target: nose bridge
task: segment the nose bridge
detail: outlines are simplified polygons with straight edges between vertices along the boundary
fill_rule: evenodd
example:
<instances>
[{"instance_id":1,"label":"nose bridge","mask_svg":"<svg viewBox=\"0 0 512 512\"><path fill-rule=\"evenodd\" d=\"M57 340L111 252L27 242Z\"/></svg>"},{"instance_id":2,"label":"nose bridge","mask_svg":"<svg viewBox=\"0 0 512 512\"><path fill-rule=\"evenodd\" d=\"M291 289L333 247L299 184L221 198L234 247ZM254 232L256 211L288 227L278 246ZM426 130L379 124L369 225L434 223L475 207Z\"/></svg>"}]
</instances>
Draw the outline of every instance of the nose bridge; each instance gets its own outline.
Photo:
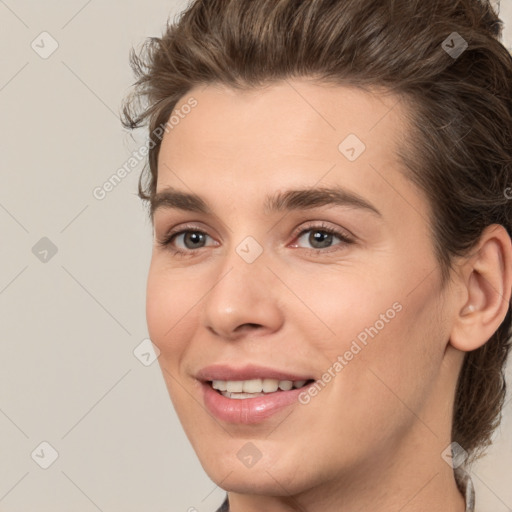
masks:
<instances>
[{"instance_id":1,"label":"nose bridge","mask_svg":"<svg viewBox=\"0 0 512 512\"><path fill-rule=\"evenodd\" d=\"M261 244L253 236L246 236L238 244L234 244L222 257L223 259L218 268L218 276L209 292L205 298L203 308L203 324L219 335L227 337L232 337L237 328L245 324L262 326L270 330L278 328L282 320L282 313L278 307L278 302L271 290L271 282L273 275L267 268L267 256Z\"/></svg>"},{"instance_id":2,"label":"nose bridge","mask_svg":"<svg viewBox=\"0 0 512 512\"><path fill-rule=\"evenodd\" d=\"M228 250L221 257L223 261L220 265L219 279L218 283L220 286L222 280L227 280L224 286L233 286L235 287L244 285L247 290L253 293L258 290L258 284L262 284L268 280L270 274L266 266L268 262L268 255L263 246L255 237L250 235L242 236L236 232L232 231Z\"/></svg>"}]
</instances>

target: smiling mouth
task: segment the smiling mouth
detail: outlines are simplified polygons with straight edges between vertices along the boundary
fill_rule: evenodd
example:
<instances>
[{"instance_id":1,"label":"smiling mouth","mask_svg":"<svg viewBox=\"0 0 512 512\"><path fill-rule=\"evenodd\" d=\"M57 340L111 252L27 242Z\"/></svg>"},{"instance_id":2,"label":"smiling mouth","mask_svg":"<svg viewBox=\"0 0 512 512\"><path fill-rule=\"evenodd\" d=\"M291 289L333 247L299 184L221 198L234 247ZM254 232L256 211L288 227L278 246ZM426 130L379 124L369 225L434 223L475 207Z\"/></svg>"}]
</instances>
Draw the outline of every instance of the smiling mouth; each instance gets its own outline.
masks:
<instances>
[{"instance_id":1,"label":"smiling mouth","mask_svg":"<svg viewBox=\"0 0 512 512\"><path fill-rule=\"evenodd\" d=\"M258 397L302 388L307 386L314 382L314 379L293 381L289 380L265 379L251 379L242 381L226 381L218 380L208 381L208 384L219 394L227 398L236 399L245 399Z\"/></svg>"}]
</instances>

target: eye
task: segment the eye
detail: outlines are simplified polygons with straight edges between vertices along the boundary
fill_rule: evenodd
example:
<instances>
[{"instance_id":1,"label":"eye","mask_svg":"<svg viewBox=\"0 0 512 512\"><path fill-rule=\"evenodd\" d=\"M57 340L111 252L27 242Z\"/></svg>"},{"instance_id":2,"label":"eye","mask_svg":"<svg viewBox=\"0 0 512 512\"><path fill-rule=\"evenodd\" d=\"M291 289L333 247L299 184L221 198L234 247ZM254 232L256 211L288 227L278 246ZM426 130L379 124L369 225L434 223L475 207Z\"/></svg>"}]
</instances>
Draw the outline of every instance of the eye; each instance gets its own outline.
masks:
<instances>
[{"instance_id":1,"label":"eye","mask_svg":"<svg viewBox=\"0 0 512 512\"><path fill-rule=\"evenodd\" d=\"M207 234L201 231L197 231L185 230L187 231L182 231L174 235L173 240L178 241L181 239L185 247L183 248L190 250L201 248L203 247L208 236Z\"/></svg>"},{"instance_id":2,"label":"eye","mask_svg":"<svg viewBox=\"0 0 512 512\"><path fill-rule=\"evenodd\" d=\"M303 227L294 235L299 244L292 244L291 247L297 247L317 254L329 252L333 250L338 250L337 246L341 246L340 249L347 245L354 243L354 239L345 232L321 223L319 224ZM183 229L169 233L162 239L157 241L158 245L170 251L177 256L192 256L201 249L207 247L206 243L208 238L213 239L208 234L194 226L185 226ZM311 248L305 247L301 247L303 243L310 244ZM218 245L218 243L214 241L213 246Z\"/></svg>"},{"instance_id":3,"label":"eye","mask_svg":"<svg viewBox=\"0 0 512 512\"><path fill-rule=\"evenodd\" d=\"M324 250L331 248L336 238L342 243L334 245L345 245L354 243L354 240L346 233L321 223L320 225L313 225L301 230L297 236L297 240L299 241L305 242L311 245L313 251L317 253L322 252L331 252Z\"/></svg>"},{"instance_id":4,"label":"eye","mask_svg":"<svg viewBox=\"0 0 512 512\"><path fill-rule=\"evenodd\" d=\"M187 227L178 231L168 233L163 239L157 241L158 245L167 249L176 255L182 255L180 256L190 255L199 249L201 249L207 245L205 245L207 238L211 238L208 234L196 227Z\"/></svg>"}]
</instances>

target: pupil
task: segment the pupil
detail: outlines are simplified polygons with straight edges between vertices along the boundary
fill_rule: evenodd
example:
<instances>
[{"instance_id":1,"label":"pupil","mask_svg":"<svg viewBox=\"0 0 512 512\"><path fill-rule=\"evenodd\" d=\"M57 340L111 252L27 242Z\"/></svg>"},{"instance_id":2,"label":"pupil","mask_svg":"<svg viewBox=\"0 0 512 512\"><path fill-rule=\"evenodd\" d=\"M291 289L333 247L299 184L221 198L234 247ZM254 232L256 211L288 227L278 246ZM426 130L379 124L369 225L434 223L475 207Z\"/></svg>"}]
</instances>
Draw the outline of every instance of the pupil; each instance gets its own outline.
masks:
<instances>
[{"instance_id":1,"label":"pupil","mask_svg":"<svg viewBox=\"0 0 512 512\"><path fill-rule=\"evenodd\" d=\"M317 232L312 232L310 236L310 243L314 246L316 245L315 244L319 242L321 247L320 248L324 247L328 247L330 243L332 240L332 236L331 234L319 231L315 231Z\"/></svg>"},{"instance_id":2,"label":"pupil","mask_svg":"<svg viewBox=\"0 0 512 512\"><path fill-rule=\"evenodd\" d=\"M202 233L194 232L190 232L192 233L187 233L185 236L185 245L187 245L187 238L192 241L192 244L196 244L201 242L201 237L202 239L203 235Z\"/></svg>"}]
</instances>

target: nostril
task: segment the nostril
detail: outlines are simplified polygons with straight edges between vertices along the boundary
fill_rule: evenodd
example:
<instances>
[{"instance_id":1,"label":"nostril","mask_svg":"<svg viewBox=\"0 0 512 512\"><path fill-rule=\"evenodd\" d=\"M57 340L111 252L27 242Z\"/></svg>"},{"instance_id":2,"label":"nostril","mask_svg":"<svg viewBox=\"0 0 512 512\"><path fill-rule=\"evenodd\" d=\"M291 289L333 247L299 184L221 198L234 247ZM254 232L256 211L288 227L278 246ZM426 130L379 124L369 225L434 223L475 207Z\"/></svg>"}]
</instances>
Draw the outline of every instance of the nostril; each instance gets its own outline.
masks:
<instances>
[{"instance_id":1,"label":"nostril","mask_svg":"<svg viewBox=\"0 0 512 512\"><path fill-rule=\"evenodd\" d=\"M253 323L245 323L235 329L235 331L242 331L246 329L250 329L251 330L255 328L258 328L263 327L259 324Z\"/></svg>"}]
</instances>

